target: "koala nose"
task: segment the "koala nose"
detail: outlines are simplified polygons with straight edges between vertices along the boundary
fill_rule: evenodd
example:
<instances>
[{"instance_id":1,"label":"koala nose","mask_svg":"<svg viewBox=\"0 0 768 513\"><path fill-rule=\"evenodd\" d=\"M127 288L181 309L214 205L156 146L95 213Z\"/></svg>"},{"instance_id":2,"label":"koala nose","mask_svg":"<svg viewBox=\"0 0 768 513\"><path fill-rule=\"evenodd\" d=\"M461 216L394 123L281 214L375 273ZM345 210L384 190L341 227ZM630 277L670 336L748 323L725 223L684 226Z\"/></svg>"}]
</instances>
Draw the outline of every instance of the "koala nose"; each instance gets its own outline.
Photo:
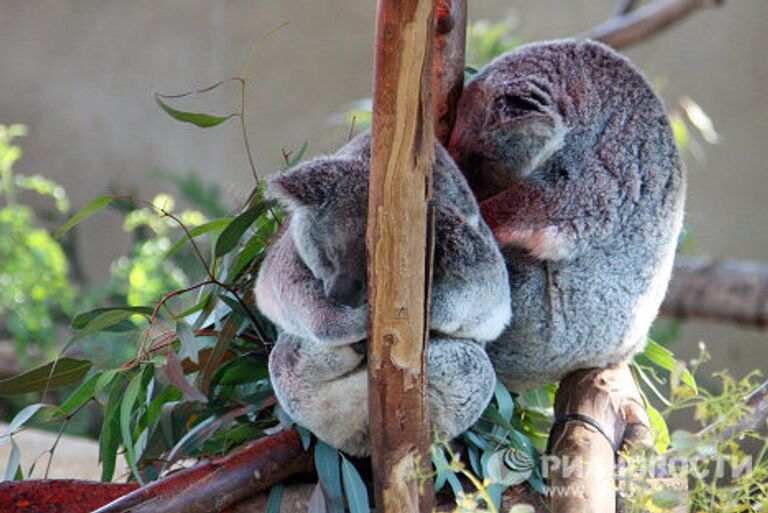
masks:
<instances>
[{"instance_id":1,"label":"koala nose","mask_svg":"<svg viewBox=\"0 0 768 513\"><path fill-rule=\"evenodd\" d=\"M330 299L339 304L354 308L361 306L365 300L365 293L362 281L342 273L333 278L326 293Z\"/></svg>"},{"instance_id":2,"label":"koala nose","mask_svg":"<svg viewBox=\"0 0 768 513\"><path fill-rule=\"evenodd\" d=\"M367 353L367 344L368 346L367 340L361 340L351 345L352 349L357 353L362 355L366 355Z\"/></svg>"}]
</instances>

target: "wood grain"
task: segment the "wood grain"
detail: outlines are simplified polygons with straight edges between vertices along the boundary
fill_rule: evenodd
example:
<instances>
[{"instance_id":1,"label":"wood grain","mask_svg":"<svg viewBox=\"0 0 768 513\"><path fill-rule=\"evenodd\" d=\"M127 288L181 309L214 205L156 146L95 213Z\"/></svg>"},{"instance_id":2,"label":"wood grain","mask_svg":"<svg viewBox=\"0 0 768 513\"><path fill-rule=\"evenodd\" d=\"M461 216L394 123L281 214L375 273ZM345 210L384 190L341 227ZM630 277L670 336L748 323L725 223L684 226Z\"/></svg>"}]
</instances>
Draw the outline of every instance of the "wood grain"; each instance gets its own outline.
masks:
<instances>
[{"instance_id":1,"label":"wood grain","mask_svg":"<svg viewBox=\"0 0 768 513\"><path fill-rule=\"evenodd\" d=\"M431 101L431 83L434 5L430 0L380 0L377 9L371 168L367 246L368 250L369 342L368 355L371 441L376 511L386 513L428 512L432 509L432 491L427 487L419 487L417 464L429 469L430 436L427 411L427 345L430 268L428 201L431 195L431 176L434 159L434 142Z\"/></svg>"}]
</instances>

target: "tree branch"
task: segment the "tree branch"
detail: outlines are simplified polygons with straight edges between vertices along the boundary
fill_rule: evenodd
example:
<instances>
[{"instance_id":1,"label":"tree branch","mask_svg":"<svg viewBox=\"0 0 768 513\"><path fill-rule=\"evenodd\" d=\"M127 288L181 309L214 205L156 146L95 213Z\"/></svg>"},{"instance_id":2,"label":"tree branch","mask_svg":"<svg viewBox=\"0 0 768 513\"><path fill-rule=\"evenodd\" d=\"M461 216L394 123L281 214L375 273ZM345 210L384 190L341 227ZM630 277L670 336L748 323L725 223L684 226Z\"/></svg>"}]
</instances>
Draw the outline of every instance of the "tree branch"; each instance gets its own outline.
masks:
<instances>
[{"instance_id":1,"label":"tree branch","mask_svg":"<svg viewBox=\"0 0 768 513\"><path fill-rule=\"evenodd\" d=\"M676 261L671 282L661 308L661 314L681 319L700 318L762 328L768 327L768 265L756 262L727 260L718 261L680 257Z\"/></svg>"},{"instance_id":2,"label":"tree branch","mask_svg":"<svg viewBox=\"0 0 768 513\"><path fill-rule=\"evenodd\" d=\"M625 2L620 6L620 10L627 9L626 4L629 4L630 11L625 14L621 14L607 21L588 32L585 37L600 41L616 49L622 49L646 40L686 17L701 7L720 5L726 0L660 0L631 11L631 2Z\"/></svg>"},{"instance_id":3,"label":"tree branch","mask_svg":"<svg viewBox=\"0 0 768 513\"><path fill-rule=\"evenodd\" d=\"M467 0L437 0L436 13L432 76L432 99L436 139L444 145L448 143L455 121L457 104L463 90L465 57L467 13Z\"/></svg>"},{"instance_id":4,"label":"tree branch","mask_svg":"<svg viewBox=\"0 0 768 513\"><path fill-rule=\"evenodd\" d=\"M624 442L648 446L652 440L650 422L642 399L629 367L624 364L601 369L588 369L576 371L565 377L561 382L555 398L555 419L561 419L570 414L582 415L594 420L603 428L605 435L588 423L574 420L554 425L549 442L549 454L545 459L543 474L549 477L553 491L550 506L554 513L581 513L587 511L610 513L616 511L615 465L614 447L620 447Z\"/></svg>"},{"instance_id":5,"label":"tree branch","mask_svg":"<svg viewBox=\"0 0 768 513\"><path fill-rule=\"evenodd\" d=\"M303 448L298 433L292 429L257 440L244 448L228 455L205 461L195 466L172 474L124 496L100 508L92 513L200 513L217 512L234 505L266 489L292 475L312 469L312 457Z\"/></svg>"}]
</instances>

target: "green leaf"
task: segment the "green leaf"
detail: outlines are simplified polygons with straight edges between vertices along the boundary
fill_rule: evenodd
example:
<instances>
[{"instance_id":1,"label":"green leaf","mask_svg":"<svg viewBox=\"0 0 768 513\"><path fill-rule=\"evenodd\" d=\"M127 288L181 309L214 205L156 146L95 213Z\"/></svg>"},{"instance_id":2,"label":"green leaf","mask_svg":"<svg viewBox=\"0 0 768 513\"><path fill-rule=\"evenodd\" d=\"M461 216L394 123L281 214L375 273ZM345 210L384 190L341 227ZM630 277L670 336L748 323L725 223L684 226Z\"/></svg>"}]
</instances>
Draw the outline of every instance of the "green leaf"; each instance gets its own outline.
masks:
<instances>
[{"instance_id":1,"label":"green leaf","mask_svg":"<svg viewBox=\"0 0 768 513\"><path fill-rule=\"evenodd\" d=\"M670 372L675 371L677 361L671 351L651 339L648 339L646 347L641 354L646 358L656 365ZM682 372L681 379L688 386L698 393L697 385L692 374L687 369Z\"/></svg>"},{"instance_id":2,"label":"green leaf","mask_svg":"<svg viewBox=\"0 0 768 513\"><path fill-rule=\"evenodd\" d=\"M75 226L91 216L111 203L114 198L114 196L109 195L100 197L93 200L86 205L77 213L72 217L58 230L54 236L55 240L61 237Z\"/></svg>"},{"instance_id":3,"label":"green leaf","mask_svg":"<svg viewBox=\"0 0 768 513\"><path fill-rule=\"evenodd\" d=\"M17 395L32 392L39 392L61 386L71 385L80 381L92 366L92 362L88 360L64 357L10 378L0 381L0 396Z\"/></svg>"},{"instance_id":4,"label":"green leaf","mask_svg":"<svg viewBox=\"0 0 768 513\"><path fill-rule=\"evenodd\" d=\"M204 234L221 230L230 223L230 219L217 219L198 226L189 230L189 235L186 234L173 244L163 257L164 259L168 259L176 253L188 243L190 242L190 237L194 238Z\"/></svg>"},{"instance_id":5,"label":"green leaf","mask_svg":"<svg viewBox=\"0 0 768 513\"><path fill-rule=\"evenodd\" d=\"M99 372L93 375L83 383L60 405L59 410L68 415L75 411L91 399L95 395L99 381L102 377L103 373Z\"/></svg>"},{"instance_id":6,"label":"green leaf","mask_svg":"<svg viewBox=\"0 0 768 513\"><path fill-rule=\"evenodd\" d=\"M179 121L192 124L202 128L208 128L216 126L237 115L237 113L232 113L225 116L218 116L201 113L185 112L173 108L161 100L161 96L167 98L167 96L155 93L155 99L159 106L169 115L173 118Z\"/></svg>"},{"instance_id":7,"label":"green leaf","mask_svg":"<svg viewBox=\"0 0 768 513\"><path fill-rule=\"evenodd\" d=\"M119 416L122 393L123 375L119 375L121 378L113 381L110 389L109 396L106 406L105 417L102 427L99 440L100 454L100 459L102 463L102 468L101 481L106 482L111 482L113 478L116 464L117 451L119 447L120 439L120 421Z\"/></svg>"},{"instance_id":8,"label":"green leaf","mask_svg":"<svg viewBox=\"0 0 768 513\"><path fill-rule=\"evenodd\" d=\"M344 508L342 494L340 475L340 467L339 463L340 457L338 451L321 441L318 441L315 447L315 464L319 480L325 496L328 508L328 513L344 513Z\"/></svg>"},{"instance_id":9,"label":"green leaf","mask_svg":"<svg viewBox=\"0 0 768 513\"><path fill-rule=\"evenodd\" d=\"M342 474L344 486L344 491L350 513L370 513L369 501L367 488L354 465L342 456Z\"/></svg>"},{"instance_id":10,"label":"green leaf","mask_svg":"<svg viewBox=\"0 0 768 513\"><path fill-rule=\"evenodd\" d=\"M70 346L76 342L94 333L107 330L126 320L137 313L136 311L129 309L122 308L118 309L112 309L110 308L90 319L78 333L68 341L66 347Z\"/></svg>"},{"instance_id":11,"label":"green leaf","mask_svg":"<svg viewBox=\"0 0 768 513\"><path fill-rule=\"evenodd\" d=\"M670 444L670 437L668 427L665 420L658 411L651 404L646 404L654 439L654 444L656 449L659 454L664 454L667 450Z\"/></svg>"},{"instance_id":12,"label":"green leaf","mask_svg":"<svg viewBox=\"0 0 768 513\"><path fill-rule=\"evenodd\" d=\"M502 417L508 421L510 421L514 412L514 401L511 395L505 386L498 380L496 382L494 394L498 405L498 410Z\"/></svg>"},{"instance_id":13,"label":"green leaf","mask_svg":"<svg viewBox=\"0 0 768 513\"><path fill-rule=\"evenodd\" d=\"M71 324L71 328L75 330L80 330L84 328L102 314L111 311L132 312L136 314L148 316L153 314L154 308L142 306L119 306L115 307L101 307L86 311L79 314L74 318ZM136 329L135 325L129 321L125 320L103 328L103 331L116 332L122 332Z\"/></svg>"},{"instance_id":14,"label":"green leaf","mask_svg":"<svg viewBox=\"0 0 768 513\"><path fill-rule=\"evenodd\" d=\"M20 462L21 454L20 449L16 443L15 440L11 439L12 447L11 453L7 463L6 470L4 480L7 481L15 480L20 469Z\"/></svg>"},{"instance_id":15,"label":"green leaf","mask_svg":"<svg viewBox=\"0 0 768 513\"><path fill-rule=\"evenodd\" d=\"M222 232L217 240L214 253L215 259L225 255L234 249L242 236L245 232L256 220L261 215L270 208L271 202L264 201L247 210L232 220Z\"/></svg>"},{"instance_id":16,"label":"green leaf","mask_svg":"<svg viewBox=\"0 0 768 513\"><path fill-rule=\"evenodd\" d=\"M138 470L136 456L131 427L131 422L135 405L142 389L143 373L137 373L131 380L126 390L120 405L120 429L123 443L126 453L125 457L138 482L143 486L144 484L143 479Z\"/></svg>"},{"instance_id":17,"label":"green leaf","mask_svg":"<svg viewBox=\"0 0 768 513\"><path fill-rule=\"evenodd\" d=\"M271 488L267 504L266 513L280 513L281 506L283 495L284 490L284 486L282 483L278 483Z\"/></svg>"},{"instance_id":18,"label":"green leaf","mask_svg":"<svg viewBox=\"0 0 768 513\"><path fill-rule=\"evenodd\" d=\"M0 438L0 445L6 442L6 438L11 438L11 435L31 418L42 408L46 406L44 403L38 403L27 406L18 412L8 426L5 433Z\"/></svg>"}]
</instances>

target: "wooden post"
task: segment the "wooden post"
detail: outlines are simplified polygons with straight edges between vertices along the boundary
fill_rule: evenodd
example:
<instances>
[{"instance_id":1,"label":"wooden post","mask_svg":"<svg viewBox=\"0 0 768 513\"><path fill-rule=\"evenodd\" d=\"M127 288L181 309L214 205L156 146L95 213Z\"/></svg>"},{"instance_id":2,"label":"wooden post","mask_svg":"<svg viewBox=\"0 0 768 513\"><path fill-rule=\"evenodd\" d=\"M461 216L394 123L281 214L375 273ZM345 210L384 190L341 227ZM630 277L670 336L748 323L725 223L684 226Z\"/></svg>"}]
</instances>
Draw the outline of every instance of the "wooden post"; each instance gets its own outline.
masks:
<instances>
[{"instance_id":1,"label":"wooden post","mask_svg":"<svg viewBox=\"0 0 768 513\"><path fill-rule=\"evenodd\" d=\"M370 423L376 513L428 512L432 510L433 495L428 478L420 488L418 474L430 468L429 448L430 438L427 407L427 346L431 258L430 243L432 232L428 218L428 201L431 195L431 176L434 159L434 140L431 101L431 83L434 6L433 0L378 0L376 27L371 169L367 245L368 250L369 342L368 356Z\"/></svg>"}]
</instances>

